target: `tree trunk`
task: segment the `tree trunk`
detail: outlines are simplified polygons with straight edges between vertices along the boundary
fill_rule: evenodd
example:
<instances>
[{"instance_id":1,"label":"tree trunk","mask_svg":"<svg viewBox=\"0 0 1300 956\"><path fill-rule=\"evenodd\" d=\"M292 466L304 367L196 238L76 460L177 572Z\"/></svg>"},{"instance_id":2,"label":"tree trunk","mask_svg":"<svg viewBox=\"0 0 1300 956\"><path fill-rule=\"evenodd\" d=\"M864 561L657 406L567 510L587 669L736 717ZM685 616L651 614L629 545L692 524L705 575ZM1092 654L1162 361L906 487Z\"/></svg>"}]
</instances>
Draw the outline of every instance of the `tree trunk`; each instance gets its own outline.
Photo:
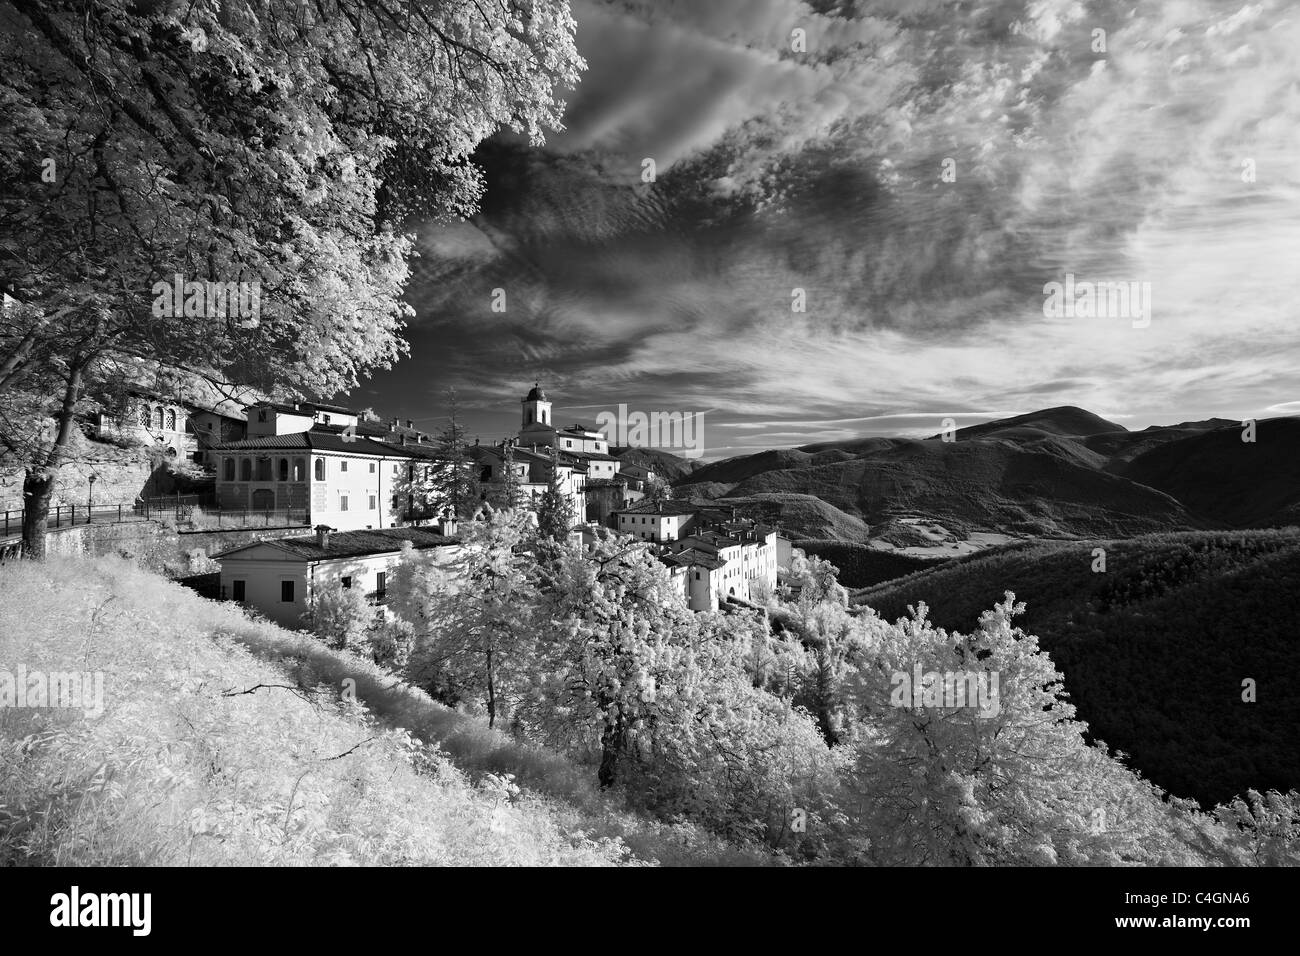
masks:
<instances>
[{"instance_id":1,"label":"tree trunk","mask_svg":"<svg viewBox=\"0 0 1300 956\"><path fill-rule=\"evenodd\" d=\"M486 652L487 666L487 707L489 719L489 728L493 728L496 714L495 697L493 674L493 669L492 652L490 649Z\"/></svg>"},{"instance_id":2,"label":"tree trunk","mask_svg":"<svg viewBox=\"0 0 1300 956\"><path fill-rule=\"evenodd\" d=\"M40 560L45 557L48 510L59 468L70 441L74 424L75 408L80 396L83 375L89 358L84 354L78 356L70 366L60 409L56 416L58 428L54 442L43 464L28 467L24 479L24 506L22 551L25 557Z\"/></svg>"},{"instance_id":3,"label":"tree trunk","mask_svg":"<svg viewBox=\"0 0 1300 956\"><path fill-rule=\"evenodd\" d=\"M55 482L54 472L43 469L28 468L25 474L23 486L22 551L25 558L41 560L45 557L46 531L49 508Z\"/></svg>"},{"instance_id":4,"label":"tree trunk","mask_svg":"<svg viewBox=\"0 0 1300 956\"><path fill-rule=\"evenodd\" d=\"M617 765L625 743L625 735L623 721L620 716L612 727L607 727L602 734L601 742L602 754L598 772L599 785L602 790L611 788L615 782L617 771Z\"/></svg>"}]
</instances>

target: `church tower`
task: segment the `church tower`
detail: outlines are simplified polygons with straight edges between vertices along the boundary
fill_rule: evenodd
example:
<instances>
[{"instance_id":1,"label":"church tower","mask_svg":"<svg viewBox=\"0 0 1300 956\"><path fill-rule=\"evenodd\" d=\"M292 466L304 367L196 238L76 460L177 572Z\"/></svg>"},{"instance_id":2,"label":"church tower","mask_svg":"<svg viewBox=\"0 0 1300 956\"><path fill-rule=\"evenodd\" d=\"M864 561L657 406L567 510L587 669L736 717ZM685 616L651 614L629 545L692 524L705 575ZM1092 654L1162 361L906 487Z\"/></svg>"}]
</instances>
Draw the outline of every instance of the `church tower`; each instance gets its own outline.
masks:
<instances>
[{"instance_id":1,"label":"church tower","mask_svg":"<svg viewBox=\"0 0 1300 956\"><path fill-rule=\"evenodd\" d=\"M525 430L530 427L540 425L550 430L554 427L551 418L551 404L537 382L522 401L522 426Z\"/></svg>"}]
</instances>

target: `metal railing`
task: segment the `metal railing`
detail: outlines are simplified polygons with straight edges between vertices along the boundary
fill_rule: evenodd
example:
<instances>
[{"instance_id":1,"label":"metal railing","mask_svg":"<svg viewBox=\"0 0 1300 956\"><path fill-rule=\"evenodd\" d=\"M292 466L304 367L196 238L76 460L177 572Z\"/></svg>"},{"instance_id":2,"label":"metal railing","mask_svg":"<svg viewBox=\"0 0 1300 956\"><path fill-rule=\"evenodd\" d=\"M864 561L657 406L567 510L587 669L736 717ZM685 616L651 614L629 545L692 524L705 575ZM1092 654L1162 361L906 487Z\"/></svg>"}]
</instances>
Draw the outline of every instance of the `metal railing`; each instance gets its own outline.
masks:
<instances>
[{"instance_id":1,"label":"metal railing","mask_svg":"<svg viewBox=\"0 0 1300 956\"><path fill-rule=\"evenodd\" d=\"M73 505L58 505L50 508L46 523L47 530L90 524L117 523L172 518L179 522L193 520L196 525L218 528L304 526L308 524L307 509L283 509L237 510L216 508L210 496L198 495L141 498L131 504ZM22 534L24 510L0 511L0 540ZM202 516L195 516L196 509L202 509Z\"/></svg>"}]
</instances>

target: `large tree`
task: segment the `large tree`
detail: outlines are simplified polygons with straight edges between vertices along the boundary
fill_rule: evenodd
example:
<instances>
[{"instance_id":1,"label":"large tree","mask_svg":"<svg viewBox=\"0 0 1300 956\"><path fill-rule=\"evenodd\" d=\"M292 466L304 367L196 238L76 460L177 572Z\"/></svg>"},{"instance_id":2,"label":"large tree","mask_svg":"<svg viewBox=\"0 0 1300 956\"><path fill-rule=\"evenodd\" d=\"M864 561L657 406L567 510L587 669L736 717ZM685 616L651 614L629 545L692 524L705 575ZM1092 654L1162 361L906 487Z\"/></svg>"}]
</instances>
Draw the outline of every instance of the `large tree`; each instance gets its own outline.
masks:
<instances>
[{"instance_id":1,"label":"large tree","mask_svg":"<svg viewBox=\"0 0 1300 956\"><path fill-rule=\"evenodd\" d=\"M468 159L479 141L506 126L539 142L545 130L559 128L563 104L556 96L584 67L573 46L574 25L566 0L508 0L504 3L413 0L196 0L183 4L154 0L0 0L0 281L20 304L0 317L0 424L0 450L26 470L27 548L40 555L51 492L80 413L139 375L165 366L220 383L241 381L273 394L333 395L400 357L412 223L472 213L483 190L480 172ZM237 314L184 283L239 283L258 294L257 309ZM182 282L183 304L158 290Z\"/></svg>"}]
</instances>

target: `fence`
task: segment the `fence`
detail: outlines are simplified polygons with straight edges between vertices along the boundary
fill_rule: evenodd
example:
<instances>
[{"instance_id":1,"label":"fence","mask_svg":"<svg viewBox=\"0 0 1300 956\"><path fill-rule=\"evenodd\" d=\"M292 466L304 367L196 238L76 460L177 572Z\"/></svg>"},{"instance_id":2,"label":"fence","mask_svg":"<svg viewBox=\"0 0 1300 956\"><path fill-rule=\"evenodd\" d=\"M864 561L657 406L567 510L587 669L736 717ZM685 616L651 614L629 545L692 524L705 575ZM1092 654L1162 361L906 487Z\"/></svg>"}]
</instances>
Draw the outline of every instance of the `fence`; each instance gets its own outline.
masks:
<instances>
[{"instance_id":1,"label":"fence","mask_svg":"<svg viewBox=\"0 0 1300 956\"><path fill-rule=\"evenodd\" d=\"M178 495L169 497L139 499L131 504L77 505L61 505L50 508L47 520L47 529L56 529L94 523L114 523L172 518L178 523L189 522L200 528L217 528L305 526L309 523L306 509L271 509L252 511L236 511L216 509L211 495ZM7 509L0 517L0 540L21 534L24 511Z\"/></svg>"}]
</instances>

